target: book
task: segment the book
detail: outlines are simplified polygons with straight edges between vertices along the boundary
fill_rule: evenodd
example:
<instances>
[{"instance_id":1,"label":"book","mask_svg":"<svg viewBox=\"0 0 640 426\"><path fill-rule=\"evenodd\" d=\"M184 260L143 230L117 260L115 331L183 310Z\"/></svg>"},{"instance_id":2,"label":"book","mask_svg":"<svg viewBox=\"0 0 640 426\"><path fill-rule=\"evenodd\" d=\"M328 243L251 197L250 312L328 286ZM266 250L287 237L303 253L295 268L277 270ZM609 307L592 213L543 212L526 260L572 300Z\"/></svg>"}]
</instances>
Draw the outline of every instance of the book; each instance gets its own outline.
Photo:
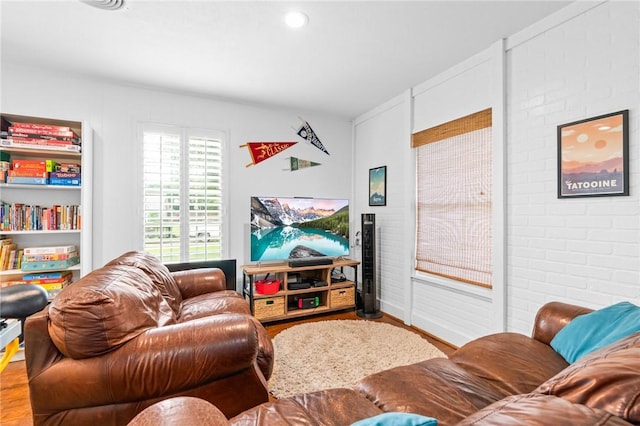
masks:
<instances>
[{"instance_id":1,"label":"book","mask_svg":"<svg viewBox=\"0 0 640 426\"><path fill-rule=\"evenodd\" d=\"M0 252L0 270L8 270L9 261L11 257L11 252L17 250L17 244L13 243L8 244L1 245Z\"/></svg>"},{"instance_id":2,"label":"book","mask_svg":"<svg viewBox=\"0 0 640 426\"><path fill-rule=\"evenodd\" d=\"M47 184L47 178L32 177L12 176L7 176L5 181L9 184L27 184L42 185Z\"/></svg>"},{"instance_id":3,"label":"book","mask_svg":"<svg viewBox=\"0 0 640 426\"><path fill-rule=\"evenodd\" d=\"M5 139L20 143L26 143L39 145L54 146L65 146L80 145L71 141L67 141L55 139L50 139L43 137L29 137L26 135L16 136L18 135L11 135Z\"/></svg>"},{"instance_id":4,"label":"book","mask_svg":"<svg viewBox=\"0 0 640 426\"><path fill-rule=\"evenodd\" d=\"M79 179L67 178L49 178L48 182L50 185L69 186L80 186L81 184L81 180Z\"/></svg>"},{"instance_id":5,"label":"book","mask_svg":"<svg viewBox=\"0 0 640 426\"><path fill-rule=\"evenodd\" d=\"M59 278L35 279L22 279L26 282L32 284L37 284L42 286L46 288L56 289L61 288L65 284L69 284L72 280L72 271L64 271Z\"/></svg>"},{"instance_id":6,"label":"book","mask_svg":"<svg viewBox=\"0 0 640 426\"><path fill-rule=\"evenodd\" d=\"M16 259L18 252L17 246L14 248L9 250L9 253L8 258L5 262L4 270L9 270L14 269L14 268L17 263L17 259Z\"/></svg>"},{"instance_id":7,"label":"book","mask_svg":"<svg viewBox=\"0 0 640 426\"><path fill-rule=\"evenodd\" d=\"M49 175L49 184L54 185L66 185L79 186L81 183L81 173L61 172L51 172Z\"/></svg>"},{"instance_id":8,"label":"book","mask_svg":"<svg viewBox=\"0 0 640 426\"><path fill-rule=\"evenodd\" d=\"M9 126L7 129L9 134L22 133L60 137L67 137L72 138L78 136L71 130L47 129L36 127L23 127Z\"/></svg>"},{"instance_id":9,"label":"book","mask_svg":"<svg viewBox=\"0 0 640 426\"><path fill-rule=\"evenodd\" d=\"M40 134L25 133L23 132L20 133L16 132L9 132L7 135L8 138L17 139L23 139L44 140L51 141L77 144L81 143L80 139L75 137L63 137Z\"/></svg>"},{"instance_id":10,"label":"book","mask_svg":"<svg viewBox=\"0 0 640 426\"><path fill-rule=\"evenodd\" d=\"M70 271L59 271L55 272L36 273L28 274L23 275L22 279L25 281L38 280L57 279L61 279L72 274Z\"/></svg>"},{"instance_id":11,"label":"book","mask_svg":"<svg viewBox=\"0 0 640 426\"><path fill-rule=\"evenodd\" d=\"M39 285L49 292L49 291L54 290L61 290L63 287L64 282L62 281L61 281L57 283L35 283L31 282L30 284L35 284Z\"/></svg>"},{"instance_id":12,"label":"book","mask_svg":"<svg viewBox=\"0 0 640 426\"><path fill-rule=\"evenodd\" d=\"M11 170L17 171L18 170L26 170L24 169L46 172L47 168L46 161L32 160L15 159L11 161Z\"/></svg>"},{"instance_id":13,"label":"book","mask_svg":"<svg viewBox=\"0 0 640 426\"><path fill-rule=\"evenodd\" d=\"M77 246L73 245L63 245L61 246L50 246L32 247L24 248L24 255L54 254L58 254L69 253L77 250Z\"/></svg>"},{"instance_id":14,"label":"book","mask_svg":"<svg viewBox=\"0 0 640 426\"><path fill-rule=\"evenodd\" d=\"M48 175L46 171L41 171L34 169L21 169L17 170L11 170L7 171L7 177L31 177L46 178Z\"/></svg>"},{"instance_id":15,"label":"book","mask_svg":"<svg viewBox=\"0 0 640 426\"><path fill-rule=\"evenodd\" d=\"M58 145L49 144L35 143L24 141L15 141L11 139L0 138L0 146L19 148L26 149L35 149L55 151L61 151L74 152L81 153L81 145L68 144Z\"/></svg>"},{"instance_id":16,"label":"book","mask_svg":"<svg viewBox=\"0 0 640 426\"><path fill-rule=\"evenodd\" d=\"M50 172L49 177L52 178L74 178L79 179L82 175L78 172Z\"/></svg>"},{"instance_id":17,"label":"book","mask_svg":"<svg viewBox=\"0 0 640 426\"><path fill-rule=\"evenodd\" d=\"M69 277L54 279L32 280L26 280L24 281L31 284L46 285L55 285L70 281L70 280L71 279Z\"/></svg>"},{"instance_id":18,"label":"book","mask_svg":"<svg viewBox=\"0 0 640 426\"><path fill-rule=\"evenodd\" d=\"M71 131L71 128L67 126L62 126L45 124L35 123L17 122L13 122L12 125L13 127L18 128L38 130L43 130L53 132Z\"/></svg>"},{"instance_id":19,"label":"book","mask_svg":"<svg viewBox=\"0 0 640 426\"><path fill-rule=\"evenodd\" d=\"M21 271L41 271L50 270L65 269L75 265L79 263L79 258L78 256L65 260L54 261L40 262L27 262L23 261L21 265Z\"/></svg>"},{"instance_id":20,"label":"book","mask_svg":"<svg viewBox=\"0 0 640 426\"><path fill-rule=\"evenodd\" d=\"M46 167L46 171L49 172L55 171L56 167L60 164L53 160L47 160L45 161Z\"/></svg>"},{"instance_id":21,"label":"book","mask_svg":"<svg viewBox=\"0 0 640 426\"><path fill-rule=\"evenodd\" d=\"M76 251L71 251L73 252L65 253L39 254L32 255L32 254L23 255L23 261L35 262L40 261L49 261L62 260L66 260L73 257L76 257L80 254Z\"/></svg>"},{"instance_id":22,"label":"book","mask_svg":"<svg viewBox=\"0 0 640 426\"><path fill-rule=\"evenodd\" d=\"M54 170L51 171L59 172L76 173L80 173L81 171L81 167L79 164L73 163L61 163L56 165Z\"/></svg>"},{"instance_id":23,"label":"book","mask_svg":"<svg viewBox=\"0 0 640 426\"><path fill-rule=\"evenodd\" d=\"M13 268L11 269L20 269L23 257L23 249L19 249L17 255L17 259Z\"/></svg>"}]
</instances>

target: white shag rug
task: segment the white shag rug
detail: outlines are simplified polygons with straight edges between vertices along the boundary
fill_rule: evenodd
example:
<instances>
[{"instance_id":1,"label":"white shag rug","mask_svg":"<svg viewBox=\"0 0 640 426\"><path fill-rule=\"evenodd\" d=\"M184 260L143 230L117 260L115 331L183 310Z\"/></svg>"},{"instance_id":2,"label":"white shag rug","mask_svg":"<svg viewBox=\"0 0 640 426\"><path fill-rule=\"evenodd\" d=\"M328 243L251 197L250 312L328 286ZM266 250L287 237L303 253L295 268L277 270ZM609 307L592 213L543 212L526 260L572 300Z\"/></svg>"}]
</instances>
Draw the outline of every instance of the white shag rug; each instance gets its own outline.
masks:
<instances>
[{"instance_id":1,"label":"white shag rug","mask_svg":"<svg viewBox=\"0 0 640 426\"><path fill-rule=\"evenodd\" d=\"M331 320L297 325L279 332L273 339L274 353L274 370L269 382L269 389L276 398L283 398L297 394L332 388L343 387L351 388L362 378L370 374L398 366L411 364L435 357L446 357L446 355L419 335L408 330L385 323L360 320Z\"/></svg>"}]
</instances>

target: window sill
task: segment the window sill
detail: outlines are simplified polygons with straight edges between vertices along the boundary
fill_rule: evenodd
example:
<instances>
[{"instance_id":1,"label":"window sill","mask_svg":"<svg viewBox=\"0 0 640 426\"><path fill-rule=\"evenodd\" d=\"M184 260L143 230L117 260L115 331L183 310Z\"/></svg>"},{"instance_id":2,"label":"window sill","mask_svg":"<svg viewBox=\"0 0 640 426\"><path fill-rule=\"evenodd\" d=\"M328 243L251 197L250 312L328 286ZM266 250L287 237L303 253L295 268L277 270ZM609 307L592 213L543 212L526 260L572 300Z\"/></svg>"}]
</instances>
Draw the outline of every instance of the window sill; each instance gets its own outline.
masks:
<instances>
[{"instance_id":1,"label":"window sill","mask_svg":"<svg viewBox=\"0 0 640 426\"><path fill-rule=\"evenodd\" d=\"M413 282L419 285L429 285L438 287L461 294L469 295L489 301L491 301L493 292L492 288L487 288L447 278L422 272L418 271L414 271L412 278Z\"/></svg>"}]
</instances>

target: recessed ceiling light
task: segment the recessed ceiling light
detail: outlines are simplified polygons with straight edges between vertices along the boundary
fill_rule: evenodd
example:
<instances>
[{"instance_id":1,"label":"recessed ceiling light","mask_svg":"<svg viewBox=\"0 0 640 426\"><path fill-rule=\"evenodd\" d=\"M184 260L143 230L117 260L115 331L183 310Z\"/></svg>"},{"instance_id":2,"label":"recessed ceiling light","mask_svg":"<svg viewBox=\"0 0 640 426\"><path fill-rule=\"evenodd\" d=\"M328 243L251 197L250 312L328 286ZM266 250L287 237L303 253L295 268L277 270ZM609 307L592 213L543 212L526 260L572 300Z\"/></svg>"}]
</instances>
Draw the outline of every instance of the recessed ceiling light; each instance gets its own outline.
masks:
<instances>
[{"instance_id":1,"label":"recessed ceiling light","mask_svg":"<svg viewBox=\"0 0 640 426\"><path fill-rule=\"evenodd\" d=\"M303 13L294 11L292 12L288 12L285 16L285 22L289 27L294 28L299 28L305 26L309 20L308 16Z\"/></svg>"}]
</instances>

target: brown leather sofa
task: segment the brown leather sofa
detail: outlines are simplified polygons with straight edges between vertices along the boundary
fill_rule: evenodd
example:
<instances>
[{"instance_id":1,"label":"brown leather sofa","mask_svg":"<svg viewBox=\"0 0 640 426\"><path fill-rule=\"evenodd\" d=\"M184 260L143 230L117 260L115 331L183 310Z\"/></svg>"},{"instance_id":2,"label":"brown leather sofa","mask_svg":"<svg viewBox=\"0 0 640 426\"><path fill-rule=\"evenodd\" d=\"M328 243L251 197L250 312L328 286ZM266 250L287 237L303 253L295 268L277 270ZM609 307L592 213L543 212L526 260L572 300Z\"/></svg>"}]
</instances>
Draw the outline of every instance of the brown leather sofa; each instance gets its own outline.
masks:
<instances>
[{"instance_id":1,"label":"brown leather sofa","mask_svg":"<svg viewBox=\"0 0 640 426\"><path fill-rule=\"evenodd\" d=\"M144 426L153 418L154 425L187 425L193 418L208 419L197 424L246 426L313 425L342 426L386 412L408 412L436 418L439 426L534 425L572 426L581 425L640 425L640 332L588 355L570 365L549 345L556 333L577 316L592 311L585 308L551 301L540 309L537 315L531 337L513 333L499 333L474 340L455 351L449 358L435 358L411 365L399 367L365 377L352 389L333 389L300 395L262 404L225 421L212 404L200 404L188 398L166 400L145 410L132 421L132 426Z\"/></svg>"},{"instance_id":2,"label":"brown leather sofa","mask_svg":"<svg viewBox=\"0 0 640 426\"><path fill-rule=\"evenodd\" d=\"M25 325L25 354L34 425L123 425L148 406L164 399L179 396L191 396L214 403L228 418L269 399L266 381L271 375L273 363L273 348L269 337L259 321L252 317L247 303L237 292L225 289L225 274L217 268L196 269L171 272L153 256L140 252L128 252L93 271L61 291L47 308L28 318Z\"/></svg>"}]
</instances>

